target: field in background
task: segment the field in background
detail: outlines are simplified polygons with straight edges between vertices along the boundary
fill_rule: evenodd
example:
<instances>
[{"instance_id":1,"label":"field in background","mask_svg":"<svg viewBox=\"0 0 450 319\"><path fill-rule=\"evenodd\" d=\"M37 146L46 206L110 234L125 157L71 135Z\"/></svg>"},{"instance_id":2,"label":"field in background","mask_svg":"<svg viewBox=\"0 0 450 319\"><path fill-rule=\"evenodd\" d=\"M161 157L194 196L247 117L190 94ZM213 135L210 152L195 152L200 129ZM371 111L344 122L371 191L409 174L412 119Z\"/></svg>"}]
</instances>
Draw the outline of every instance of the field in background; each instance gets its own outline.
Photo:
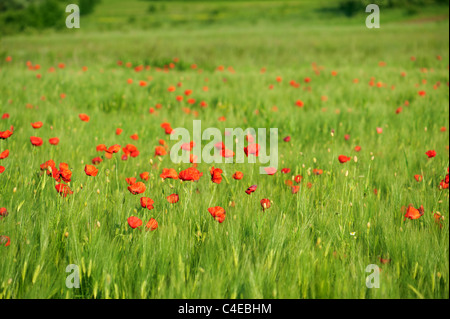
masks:
<instances>
[{"instance_id":1,"label":"field in background","mask_svg":"<svg viewBox=\"0 0 450 319\"><path fill-rule=\"evenodd\" d=\"M6 207L10 215L0 221L0 234L11 238L11 246L0 246L0 298L449 298L449 267L448 190L438 189L448 170L449 76L448 6L396 7L381 12L381 30L366 29L364 12L349 16L337 12L331 1L167 2L129 1L125 7L118 1L102 1L81 21L81 30L41 31L31 30L0 38L0 114L9 113L9 119L0 119L0 132L14 126L14 133L8 140L0 140L0 153L8 148L10 156L0 161L6 172L0 173L0 207ZM160 138L173 145L160 125L164 122L191 130L193 119L202 119L202 128L275 127L279 130L279 170L274 176L258 175L259 164L217 164L226 176L220 185L210 182L210 164L199 163L198 168L204 174L198 182L161 181L162 168L185 169L191 165L171 163L169 156L154 156ZM140 156L123 161L120 153L98 165L99 176L87 177L83 167L99 154L95 146L135 144L140 150ZM65 198L58 196L53 178L41 174L39 165L50 159L69 164L73 174L70 186L75 193ZM142 209L137 195L128 193L126 179L146 171L151 172L144 195L155 200L154 210ZM66 289L66 268L70 263L81 266L81 289ZM375 263L382 268L380 289L367 289L365 267ZM145 222L154 217L160 227L152 232L129 228L126 218L135 215ZM418 220L405 220L402 208L411 204L426 210ZM226 220L219 225L206 209L219 205L226 209ZM285 181L302 174L299 193L293 194ZM192 89L193 105L174 99ZM30 136L43 137L44 146L32 148ZM264 197L273 201L271 208L263 212L259 203ZM165 198L175 192L181 197L177 204L169 204ZM337 159L342 153L353 158L343 165ZM253 183L259 186L249 197L244 191ZM58 147L48 144L49 137L60 137ZM241 181L231 178L237 169L245 175ZM29 123L43 121L43 127L35 131ZM77 115L87 113L91 121L82 123ZM430 160L425 153L432 148L438 155ZM323 175L315 176L312 169L323 169ZM440 212L445 218L436 222L435 213ZM421 183L413 179L416 173L423 176ZM119 137L114 133L119 126L124 131ZM27 60L40 69L28 69ZM281 168L291 168L291 173L283 174ZM135 72L135 66L145 66L143 71ZM167 92L170 86L177 86L176 92ZM295 104L299 99L305 104L300 108ZM129 139L137 132L139 140Z\"/></svg>"}]
</instances>

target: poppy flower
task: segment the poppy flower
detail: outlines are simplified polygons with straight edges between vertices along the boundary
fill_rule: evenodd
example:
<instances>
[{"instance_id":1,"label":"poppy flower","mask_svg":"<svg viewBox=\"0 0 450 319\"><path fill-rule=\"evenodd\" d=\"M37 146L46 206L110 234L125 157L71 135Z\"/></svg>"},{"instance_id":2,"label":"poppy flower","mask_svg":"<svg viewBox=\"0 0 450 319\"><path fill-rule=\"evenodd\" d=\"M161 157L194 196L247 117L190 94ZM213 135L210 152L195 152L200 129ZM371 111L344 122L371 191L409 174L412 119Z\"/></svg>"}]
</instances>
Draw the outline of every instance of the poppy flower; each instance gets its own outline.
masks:
<instances>
[{"instance_id":1,"label":"poppy flower","mask_svg":"<svg viewBox=\"0 0 450 319\"><path fill-rule=\"evenodd\" d=\"M43 123L41 122L34 122L36 123L31 123L31 125L34 129L38 129L42 127L43 125Z\"/></svg>"},{"instance_id":2,"label":"poppy flower","mask_svg":"<svg viewBox=\"0 0 450 319\"><path fill-rule=\"evenodd\" d=\"M146 189L146 188L145 184L141 182L136 182L138 183L133 184L128 187L128 189L133 195L140 194L144 193Z\"/></svg>"},{"instance_id":3,"label":"poppy flower","mask_svg":"<svg viewBox=\"0 0 450 319\"><path fill-rule=\"evenodd\" d=\"M236 171L233 175L232 177L236 180L241 180L243 177L243 173L239 171Z\"/></svg>"},{"instance_id":4,"label":"poppy flower","mask_svg":"<svg viewBox=\"0 0 450 319\"><path fill-rule=\"evenodd\" d=\"M167 154L166 151L166 149L164 147L160 146L156 146L155 149L155 156L163 156Z\"/></svg>"},{"instance_id":5,"label":"poppy flower","mask_svg":"<svg viewBox=\"0 0 450 319\"><path fill-rule=\"evenodd\" d=\"M357 152L360 152L361 151L361 147L359 146L355 146L354 150Z\"/></svg>"},{"instance_id":6,"label":"poppy flower","mask_svg":"<svg viewBox=\"0 0 450 319\"><path fill-rule=\"evenodd\" d=\"M0 134L0 139L6 139L10 137L13 133L12 131L8 130L4 131L1 131Z\"/></svg>"},{"instance_id":7,"label":"poppy flower","mask_svg":"<svg viewBox=\"0 0 450 319\"><path fill-rule=\"evenodd\" d=\"M424 96L426 95L426 92L422 90L423 91L419 91L418 94L418 95L423 97Z\"/></svg>"},{"instance_id":8,"label":"poppy flower","mask_svg":"<svg viewBox=\"0 0 450 319\"><path fill-rule=\"evenodd\" d=\"M114 145L109 147L106 151L107 152L112 154L113 153L118 153L120 151L121 147L120 145L116 144Z\"/></svg>"},{"instance_id":9,"label":"poppy flower","mask_svg":"<svg viewBox=\"0 0 450 319\"><path fill-rule=\"evenodd\" d=\"M140 174L140 178L143 180L147 181L149 178L149 172L144 172Z\"/></svg>"},{"instance_id":10,"label":"poppy flower","mask_svg":"<svg viewBox=\"0 0 450 319\"><path fill-rule=\"evenodd\" d=\"M8 212L6 208L2 207L0 209L0 218L1 216L0 220L1 219L5 217L8 216Z\"/></svg>"},{"instance_id":11,"label":"poppy flower","mask_svg":"<svg viewBox=\"0 0 450 319\"><path fill-rule=\"evenodd\" d=\"M257 144L250 144L246 147L244 147L244 152L247 156L247 158L249 154L252 154L256 156L259 156L259 150L262 148Z\"/></svg>"},{"instance_id":12,"label":"poppy flower","mask_svg":"<svg viewBox=\"0 0 450 319\"><path fill-rule=\"evenodd\" d=\"M221 156L225 158L231 158L235 156L235 153L231 150L225 148L221 150Z\"/></svg>"},{"instance_id":13,"label":"poppy flower","mask_svg":"<svg viewBox=\"0 0 450 319\"><path fill-rule=\"evenodd\" d=\"M134 229L141 226L142 224L142 220L137 217L133 216L132 216L127 219L127 221L128 223L131 228Z\"/></svg>"},{"instance_id":14,"label":"poppy flower","mask_svg":"<svg viewBox=\"0 0 450 319\"><path fill-rule=\"evenodd\" d=\"M193 141L192 141L188 143L184 143L181 145L181 149L185 150L186 151L191 151L194 146L195 146L195 142Z\"/></svg>"},{"instance_id":15,"label":"poppy flower","mask_svg":"<svg viewBox=\"0 0 450 319\"><path fill-rule=\"evenodd\" d=\"M139 139L138 134L134 134L129 137L134 140L138 140Z\"/></svg>"},{"instance_id":16,"label":"poppy flower","mask_svg":"<svg viewBox=\"0 0 450 319\"><path fill-rule=\"evenodd\" d=\"M264 169L268 176L269 175L274 175L277 171L277 169L272 167L265 167Z\"/></svg>"},{"instance_id":17,"label":"poppy flower","mask_svg":"<svg viewBox=\"0 0 450 319\"><path fill-rule=\"evenodd\" d=\"M426 152L426 155L429 157L427 158L432 158L436 156L436 151L434 150L430 150Z\"/></svg>"},{"instance_id":18,"label":"poppy flower","mask_svg":"<svg viewBox=\"0 0 450 319\"><path fill-rule=\"evenodd\" d=\"M4 247L10 246L10 238L7 236L1 235L0 238L0 245L6 246Z\"/></svg>"},{"instance_id":19,"label":"poppy flower","mask_svg":"<svg viewBox=\"0 0 450 319\"><path fill-rule=\"evenodd\" d=\"M154 209L153 205L154 203L154 202L151 198L147 197L141 197L140 199L140 203L143 208L146 208L150 210Z\"/></svg>"},{"instance_id":20,"label":"poppy flower","mask_svg":"<svg viewBox=\"0 0 450 319\"><path fill-rule=\"evenodd\" d=\"M71 181L72 173L68 166L68 164L64 163L60 163L59 170L59 175L63 180L64 182L68 182L67 183Z\"/></svg>"},{"instance_id":21,"label":"poppy flower","mask_svg":"<svg viewBox=\"0 0 450 319\"><path fill-rule=\"evenodd\" d=\"M245 192L249 195L254 192L256 191L257 187L257 185L253 185L249 187L248 187L246 191Z\"/></svg>"},{"instance_id":22,"label":"poppy flower","mask_svg":"<svg viewBox=\"0 0 450 319\"><path fill-rule=\"evenodd\" d=\"M211 178L212 182L218 184L220 184L222 180L222 176L220 175L224 172L221 169L212 167L211 171L210 169Z\"/></svg>"},{"instance_id":23,"label":"poppy flower","mask_svg":"<svg viewBox=\"0 0 450 319\"><path fill-rule=\"evenodd\" d=\"M115 135L122 135L120 134L124 131L120 128L117 128L115 133L117 134Z\"/></svg>"},{"instance_id":24,"label":"poppy flower","mask_svg":"<svg viewBox=\"0 0 450 319\"><path fill-rule=\"evenodd\" d=\"M86 175L94 177L97 176L98 172L98 170L95 166L91 165L86 165L85 167L85 171Z\"/></svg>"},{"instance_id":25,"label":"poppy flower","mask_svg":"<svg viewBox=\"0 0 450 319\"><path fill-rule=\"evenodd\" d=\"M350 135L348 134L347 133L344 137L344 138L347 142L350 138Z\"/></svg>"},{"instance_id":26,"label":"poppy flower","mask_svg":"<svg viewBox=\"0 0 450 319\"><path fill-rule=\"evenodd\" d=\"M97 165L99 164L104 160L100 157L96 157L92 159L92 163L93 165Z\"/></svg>"},{"instance_id":27,"label":"poppy flower","mask_svg":"<svg viewBox=\"0 0 450 319\"><path fill-rule=\"evenodd\" d=\"M131 185L135 184L137 181L137 179L133 177L129 178L127 178L125 179L128 184Z\"/></svg>"},{"instance_id":28,"label":"poppy flower","mask_svg":"<svg viewBox=\"0 0 450 319\"><path fill-rule=\"evenodd\" d=\"M217 207L212 207L208 208L208 210L211 215L214 219L220 223L221 223L225 220L225 216L226 212L225 212L224 208L223 208L219 206L215 206Z\"/></svg>"},{"instance_id":29,"label":"poppy flower","mask_svg":"<svg viewBox=\"0 0 450 319\"><path fill-rule=\"evenodd\" d=\"M284 168L280 171L285 174L292 172L291 171L291 169L289 168Z\"/></svg>"},{"instance_id":30,"label":"poppy flower","mask_svg":"<svg viewBox=\"0 0 450 319\"><path fill-rule=\"evenodd\" d=\"M50 138L49 141L50 144L53 145L58 145L60 141L59 138L55 137L54 138Z\"/></svg>"},{"instance_id":31,"label":"poppy flower","mask_svg":"<svg viewBox=\"0 0 450 319\"><path fill-rule=\"evenodd\" d=\"M158 222L153 218L152 218L147 222L146 226L145 226L147 231L153 231L157 229L158 227Z\"/></svg>"},{"instance_id":32,"label":"poppy flower","mask_svg":"<svg viewBox=\"0 0 450 319\"><path fill-rule=\"evenodd\" d=\"M376 130L378 134L382 134L383 133L383 129L381 127L377 127Z\"/></svg>"},{"instance_id":33,"label":"poppy flower","mask_svg":"<svg viewBox=\"0 0 450 319\"><path fill-rule=\"evenodd\" d=\"M199 180L203 173L199 172L196 168L192 167L189 168L180 172L179 174L179 178L184 181L195 181Z\"/></svg>"},{"instance_id":34,"label":"poppy flower","mask_svg":"<svg viewBox=\"0 0 450 319\"><path fill-rule=\"evenodd\" d=\"M55 187L55 188L60 195L64 197L66 197L68 195L73 194L73 192L68 185L62 184L57 184Z\"/></svg>"},{"instance_id":35,"label":"poppy flower","mask_svg":"<svg viewBox=\"0 0 450 319\"><path fill-rule=\"evenodd\" d=\"M303 107L304 106L304 102L300 100L297 100L295 104L299 107Z\"/></svg>"},{"instance_id":36,"label":"poppy flower","mask_svg":"<svg viewBox=\"0 0 450 319\"><path fill-rule=\"evenodd\" d=\"M260 201L261 207L262 205L263 210L267 209L271 207L271 203L269 199L263 199Z\"/></svg>"},{"instance_id":37,"label":"poppy flower","mask_svg":"<svg viewBox=\"0 0 450 319\"><path fill-rule=\"evenodd\" d=\"M179 195L177 194L172 194L168 196L167 199L168 202L174 204L172 203L177 203L179 200Z\"/></svg>"},{"instance_id":38,"label":"poppy flower","mask_svg":"<svg viewBox=\"0 0 450 319\"><path fill-rule=\"evenodd\" d=\"M85 122L89 122L90 118L88 115L81 113L83 114L79 114L79 118L83 121Z\"/></svg>"},{"instance_id":39,"label":"poppy flower","mask_svg":"<svg viewBox=\"0 0 450 319\"><path fill-rule=\"evenodd\" d=\"M313 169L313 174L315 175L319 175L323 174L323 170L321 169Z\"/></svg>"},{"instance_id":40,"label":"poppy flower","mask_svg":"<svg viewBox=\"0 0 450 319\"><path fill-rule=\"evenodd\" d=\"M9 151L8 149L6 150L1 153L0 154L0 160L2 159L6 159L9 155Z\"/></svg>"},{"instance_id":41,"label":"poppy flower","mask_svg":"<svg viewBox=\"0 0 450 319\"><path fill-rule=\"evenodd\" d=\"M421 175L417 174L415 175L414 176L414 177L418 183L419 182L422 181L423 177Z\"/></svg>"},{"instance_id":42,"label":"poppy flower","mask_svg":"<svg viewBox=\"0 0 450 319\"><path fill-rule=\"evenodd\" d=\"M405 219L407 218L411 219L411 220L420 218L423 214L424 216L424 210L423 205L418 209L414 208L412 204L410 204L407 209L407 211L405 215Z\"/></svg>"},{"instance_id":43,"label":"poppy flower","mask_svg":"<svg viewBox=\"0 0 450 319\"><path fill-rule=\"evenodd\" d=\"M291 138L290 136L286 136L283 140L285 142L290 142Z\"/></svg>"},{"instance_id":44,"label":"poppy flower","mask_svg":"<svg viewBox=\"0 0 450 319\"><path fill-rule=\"evenodd\" d=\"M298 175L294 177L295 182L297 183L301 183L301 182L303 178L303 176L302 175Z\"/></svg>"},{"instance_id":45,"label":"poppy flower","mask_svg":"<svg viewBox=\"0 0 450 319\"><path fill-rule=\"evenodd\" d=\"M299 189L300 191L300 186L299 186L293 185L295 186L291 186L291 190L292 194L294 194L298 193Z\"/></svg>"},{"instance_id":46,"label":"poppy flower","mask_svg":"<svg viewBox=\"0 0 450 319\"><path fill-rule=\"evenodd\" d=\"M1 174L5 171L5 167L4 166L0 166L0 174Z\"/></svg>"},{"instance_id":47,"label":"poppy flower","mask_svg":"<svg viewBox=\"0 0 450 319\"><path fill-rule=\"evenodd\" d=\"M342 164L347 162L351 160L351 157L346 156L344 155L340 155L338 158L339 162L342 163Z\"/></svg>"},{"instance_id":48,"label":"poppy flower","mask_svg":"<svg viewBox=\"0 0 450 319\"><path fill-rule=\"evenodd\" d=\"M30 136L30 140L33 146L40 146L44 143L43 142L42 138L38 137L36 137L32 136L31 138Z\"/></svg>"},{"instance_id":49,"label":"poppy flower","mask_svg":"<svg viewBox=\"0 0 450 319\"><path fill-rule=\"evenodd\" d=\"M179 178L177 173L175 169L171 168L170 169L164 168L162 174L160 176L161 178L166 179L166 178L177 179Z\"/></svg>"}]
</instances>

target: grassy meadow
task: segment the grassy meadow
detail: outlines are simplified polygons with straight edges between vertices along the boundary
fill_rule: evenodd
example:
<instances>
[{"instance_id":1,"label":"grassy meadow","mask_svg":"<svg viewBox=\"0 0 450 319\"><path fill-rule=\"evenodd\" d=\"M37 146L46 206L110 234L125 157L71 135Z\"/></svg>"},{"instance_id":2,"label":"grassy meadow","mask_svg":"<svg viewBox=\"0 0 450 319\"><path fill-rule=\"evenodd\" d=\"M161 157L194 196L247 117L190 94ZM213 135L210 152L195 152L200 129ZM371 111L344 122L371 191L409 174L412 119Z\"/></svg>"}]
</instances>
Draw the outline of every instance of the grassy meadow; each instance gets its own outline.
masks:
<instances>
[{"instance_id":1,"label":"grassy meadow","mask_svg":"<svg viewBox=\"0 0 450 319\"><path fill-rule=\"evenodd\" d=\"M81 29L29 31L0 36L0 117L0 133L13 128L11 137L0 140L0 153L9 150L9 155L0 161L0 206L9 212L0 221L0 253L0 298L363 298L449 298L449 190L441 188L449 167L449 40L448 5L381 9L381 29L367 29L364 10L348 18L334 9L334 1L136 1L101 1L91 14L81 17ZM174 144L161 126L163 122L192 131L193 120L202 120L202 128L278 128L279 167L275 175L259 175L260 164L213 164L224 171L221 184L211 182L211 164L197 163L197 169L204 175L196 182L160 178L163 168L174 168L178 173L194 164L174 164L168 155L155 156L155 148L165 141L167 153ZM64 197L54 189L58 182L39 167L51 158L56 164L67 163L73 176L67 184L74 193ZM123 149L111 157L95 149L99 145L136 145L140 155L123 159ZM380 288L367 289L365 268L372 263L381 267ZM80 288L66 288L66 268L70 263L80 266ZM126 179L132 177L145 184L146 192L136 195L129 192ZM208 211L209 207L222 206L226 212L226 219L219 224ZM97 176L88 176L84 169L96 157L102 157ZM418 209L423 204L424 214L416 219L404 218L409 204ZM131 215L140 218L144 225L134 229L126 222ZM150 197L154 202L152 210L141 207L140 197ZM145 225L153 217L158 223L158 229L146 232ZM32 135L43 139L41 147L30 144ZM262 210L260 200L269 198L272 207ZM178 203L168 203L167 196L178 193ZM250 196L244 192L251 185L259 186ZM244 173L241 181L232 178L236 170ZM59 145L50 145L49 138L59 137ZM351 158L344 164L338 160L340 154ZM29 124L40 121L44 124L37 130ZM79 114L88 114L89 122L80 120ZM429 158L425 152L435 150L437 156ZM148 180L141 180L142 172L149 172ZM299 174L304 178L298 183L293 179ZM320 176L313 169L324 170Z\"/></svg>"}]
</instances>

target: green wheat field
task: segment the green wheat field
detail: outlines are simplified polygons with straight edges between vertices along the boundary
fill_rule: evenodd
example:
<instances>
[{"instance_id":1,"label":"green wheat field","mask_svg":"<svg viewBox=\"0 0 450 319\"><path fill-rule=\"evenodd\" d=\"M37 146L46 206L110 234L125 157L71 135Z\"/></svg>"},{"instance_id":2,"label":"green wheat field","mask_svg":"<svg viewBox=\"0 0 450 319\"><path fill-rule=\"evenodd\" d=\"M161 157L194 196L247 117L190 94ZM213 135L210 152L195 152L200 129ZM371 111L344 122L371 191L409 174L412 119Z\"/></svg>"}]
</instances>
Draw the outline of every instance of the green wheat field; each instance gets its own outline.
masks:
<instances>
[{"instance_id":1,"label":"green wheat field","mask_svg":"<svg viewBox=\"0 0 450 319\"><path fill-rule=\"evenodd\" d=\"M286 1L102 1L80 19L80 29L66 29L65 1L42 1L59 7L55 26L20 25L17 17L28 8L0 11L0 299L45 298L204 298L307 299L449 298L449 200L448 179L449 155L449 6L445 1L373 1L380 4L380 29L367 29L364 1ZM278 168L273 175L259 174L260 163L212 163L172 163L169 153L177 141L170 139L170 127L192 129L194 120L201 120L202 128L278 128ZM379 288L366 287L367 265L379 266ZM67 265L79 267L79 288L66 287ZM193 166L203 175L196 181L183 180L181 172ZM176 179L162 178L163 169L174 169ZM212 167L222 169L220 183L210 172ZM211 208L221 206L221 215L214 217ZM141 205L141 198L153 200L153 205ZM254 193L245 193L251 185L258 185ZM172 194L178 195L178 202L169 202ZM130 189L146 187L134 195ZM235 178L238 171L243 173L242 179Z\"/></svg>"}]
</instances>

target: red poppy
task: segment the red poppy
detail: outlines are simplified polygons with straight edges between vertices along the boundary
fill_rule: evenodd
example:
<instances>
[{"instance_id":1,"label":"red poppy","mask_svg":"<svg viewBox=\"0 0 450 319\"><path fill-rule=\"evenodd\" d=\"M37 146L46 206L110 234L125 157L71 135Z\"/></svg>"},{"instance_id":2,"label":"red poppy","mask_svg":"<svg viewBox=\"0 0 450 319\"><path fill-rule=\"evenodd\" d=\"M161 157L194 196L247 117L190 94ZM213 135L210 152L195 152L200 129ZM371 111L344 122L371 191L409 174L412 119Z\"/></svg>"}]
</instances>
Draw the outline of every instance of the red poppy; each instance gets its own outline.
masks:
<instances>
[{"instance_id":1,"label":"red poppy","mask_svg":"<svg viewBox=\"0 0 450 319\"><path fill-rule=\"evenodd\" d=\"M121 147L120 145L116 144L114 145L109 147L106 151L108 153L116 153L120 151Z\"/></svg>"},{"instance_id":2,"label":"red poppy","mask_svg":"<svg viewBox=\"0 0 450 319\"><path fill-rule=\"evenodd\" d=\"M59 170L59 175L63 180L63 181L68 183L69 182L71 181L72 172L70 170L68 166L68 164L64 163L60 163Z\"/></svg>"},{"instance_id":3,"label":"red poppy","mask_svg":"<svg viewBox=\"0 0 450 319\"><path fill-rule=\"evenodd\" d=\"M231 150L224 148L221 152L221 156L225 158L231 158L235 156L235 153Z\"/></svg>"},{"instance_id":4,"label":"red poppy","mask_svg":"<svg viewBox=\"0 0 450 319\"><path fill-rule=\"evenodd\" d=\"M85 167L85 171L86 175L94 177L97 176L98 172L98 170L95 166L91 165L86 165Z\"/></svg>"},{"instance_id":5,"label":"red poppy","mask_svg":"<svg viewBox=\"0 0 450 319\"><path fill-rule=\"evenodd\" d=\"M171 168L170 169L164 168L162 174L159 176L164 179L169 178L174 179L178 179L178 175L175 169Z\"/></svg>"},{"instance_id":6,"label":"red poppy","mask_svg":"<svg viewBox=\"0 0 450 319\"><path fill-rule=\"evenodd\" d=\"M9 155L9 151L8 149L6 150L1 153L0 154L0 160L3 159L7 158Z\"/></svg>"},{"instance_id":7,"label":"red poppy","mask_svg":"<svg viewBox=\"0 0 450 319\"><path fill-rule=\"evenodd\" d=\"M120 128L117 128L116 131L116 135L122 135L120 134L124 131Z\"/></svg>"},{"instance_id":8,"label":"red poppy","mask_svg":"<svg viewBox=\"0 0 450 319\"><path fill-rule=\"evenodd\" d=\"M163 156L167 154L166 151L166 149L164 147L160 146L156 146L155 149L155 156Z\"/></svg>"},{"instance_id":9,"label":"red poppy","mask_svg":"<svg viewBox=\"0 0 450 319\"><path fill-rule=\"evenodd\" d=\"M290 136L286 136L283 140L284 142L288 142L292 139L291 138Z\"/></svg>"},{"instance_id":10,"label":"red poppy","mask_svg":"<svg viewBox=\"0 0 450 319\"><path fill-rule=\"evenodd\" d=\"M1 174L5 171L5 167L4 166L0 166L0 174Z\"/></svg>"},{"instance_id":11,"label":"red poppy","mask_svg":"<svg viewBox=\"0 0 450 319\"><path fill-rule=\"evenodd\" d=\"M146 189L146 188L145 184L141 182L136 182L138 183L133 184L128 187L128 189L133 195L140 194L144 193Z\"/></svg>"},{"instance_id":12,"label":"red poppy","mask_svg":"<svg viewBox=\"0 0 450 319\"><path fill-rule=\"evenodd\" d=\"M424 96L426 95L426 92L422 90L423 91L419 91L418 94L423 97Z\"/></svg>"},{"instance_id":13,"label":"red poppy","mask_svg":"<svg viewBox=\"0 0 450 319\"><path fill-rule=\"evenodd\" d=\"M81 113L83 114L79 114L79 118L83 121L85 122L89 122L90 118L88 115Z\"/></svg>"},{"instance_id":14,"label":"red poppy","mask_svg":"<svg viewBox=\"0 0 450 319\"><path fill-rule=\"evenodd\" d=\"M141 197L140 199L140 203L143 208L146 208L150 210L154 209L153 205L154 203L154 202L151 198L147 197Z\"/></svg>"},{"instance_id":15,"label":"red poppy","mask_svg":"<svg viewBox=\"0 0 450 319\"><path fill-rule=\"evenodd\" d=\"M10 137L13 133L12 131L8 130L4 131L1 131L0 134L0 139L6 139Z\"/></svg>"},{"instance_id":16,"label":"red poppy","mask_svg":"<svg viewBox=\"0 0 450 319\"><path fill-rule=\"evenodd\" d=\"M53 137L55 138L50 138L49 141L50 144L53 145L58 145L60 141L58 137Z\"/></svg>"},{"instance_id":17,"label":"red poppy","mask_svg":"<svg viewBox=\"0 0 450 319\"><path fill-rule=\"evenodd\" d=\"M342 164L347 162L351 160L351 157L346 156L344 155L340 155L338 158L339 162L342 163Z\"/></svg>"},{"instance_id":18,"label":"red poppy","mask_svg":"<svg viewBox=\"0 0 450 319\"><path fill-rule=\"evenodd\" d=\"M0 209L0 219L4 218L4 217L8 216L8 212L6 208L2 207Z\"/></svg>"},{"instance_id":19,"label":"red poppy","mask_svg":"<svg viewBox=\"0 0 450 319\"><path fill-rule=\"evenodd\" d=\"M133 216L132 216L128 218L127 221L130 227L134 229L141 226L142 224L142 220L137 217Z\"/></svg>"},{"instance_id":20,"label":"red poppy","mask_svg":"<svg viewBox=\"0 0 450 319\"><path fill-rule=\"evenodd\" d=\"M257 187L257 185L253 185L249 187L248 187L246 191L245 192L249 195L254 192L256 191Z\"/></svg>"},{"instance_id":21,"label":"red poppy","mask_svg":"<svg viewBox=\"0 0 450 319\"><path fill-rule=\"evenodd\" d=\"M55 187L55 188L60 195L64 197L66 197L68 195L73 194L73 192L68 185L62 184L57 184Z\"/></svg>"},{"instance_id":22,"label":"red poppy","mask_svg":"<svg viewBox=\"0 0 450 319\"><path fill-rule=\"evenodd\" d=\"M41 122L34 122L36 123L31 123L31 125L34 129L38 129L42 127L43 125L43 123Z\"/></svg>"},{"instance_id":23,"label":"red poppy","mask_svg":"<svg viewBox=\"0 0 450 319\"><path fill-rule=\"evenodd\" d=\"M225 216L226 212L225 212L224 208L223 208L219 206L215 206L217 207L212 207L208 208L208 210L211 215L214 219L220 223L221 223L225 220Z\"/></svg>"},{"instance_id":24,"label":"red poppy","mask_svg":"<svg viewBox=\"0 0 450 319\"><path fill-rule=\"evenodd\" d=\"M172 194L167 197L167 201L170 203L177 203L179 200L179 195L177 194Z\"/></svg>"},{"instance_id":25,"label":"red poppy","mask_svg":"<svg viewBox=\"0 0 450 319\"><path fill-rule=\"evenodd\" d=\"M139 139L138 134L134 134L129 137L134 140L138 140Z\"/></svg>"},{"instance_id":26,"label":"red poppy","mask_svg":"<svg viewBox=\"0 0 450 319\"><path fill-rule=\"evenodd\" d=\"M361 147L359 146L355 146L354 150L357 152L361 151Z\"/></svg>"},{"instance_id":27,"label":"red poppy","mask_svg":"<svg viewBox=\"0 0 450 319\"><path fill-rule=\"evenodd\" d=\"M179 178L184 181L195 181L199 180L203 173L199 172L196 168L192 167L189 168L180 172L179 174Z\"/></svg>"},{"instance_id":28,"label":"red poppy","mask_svg":"<svg viewBox=\"0 0 450 319\"><path fill-rule=\"evenodd\" d=\"M268 176L269 175L274 175L277 171L277 169L272 167L265 167L264 169Z\"/></svg>"},{"instance_id":29,"label":"red poppy","mask_svg":"<svg viewBox=\"0 0 450 319\"><path fill-rule=\"evenodd\" d=\"M1 235L0 238L0 245L4 245L5 247L10 246L10 238L7 236Z\"/></svg>"},{"instance_id":30,"label":"red poppy","mask_svg":"<svg viewBox=\"0 0 450 319\"><path fill-rule=\"evenodd\" d=\"M303 107L304 106L304 102L300 100L297 100L295 104L299 107Z\"/></svg>"},{"instance_id":31,"label":"red poppy","mask_svg":"<svg viewBox=\"0 0 450 319\"><path fill-rule=\"evenodd\" d=\"M410 204L407 209L407 211L405 215L405 219L407 218L411 219L411 220L420 218L424 213L424 209L422 204L419 209L414 208L412 204Z\"/></svg>"},{"instance_id":32,"label":"red poppy","mask_svg":"<svg viewBox=\"0 0 450 319\"><path fill-rule=\"evenodd\" d=\"M146 230L149 231L153 231L157 229L158 227L158 222L153 218L152 218L147 222L146 226Z\"/></svg>"},{"instance_id":33,"label":"red poppy","mask_svg":"<svg viewBox=\"0 0 450 319\"><path fill-rule=\"evenodd\" d=\"M42 138L38 137L36 137L32 136L31 138L30 136L30 140L33 146L40 146L44 143L43 142Z\"/></svg>"},{"instance_id":34,"label":"red poppy","mask_svg":"<svg viewBox=\"0 0 450 319\"><path fill-rule=\"evenodd\" d=\"M241 180L243 177L243 173L239 171L236 171L233 175L232 177L236 180Z\"/></svg>"},{"instance_id":35,"label":"red poppy","mask_svg":"<svg viewBox=\"0 0 450 319\"><path fill-rule=\"evenodd\" d=\"M100 157L94 157L96 158L92 159L92 163L93 165L97 165L99 164L104 160Z\"/></svg>"},{"instance_id":36,"label":"red poppy","mask_svg":"<svg viewBox=\"0 0 450 319\"><path fill-rule=\"evenodd\" d=\"M319 175L323 174L323 170L321 169L313 169L313 174L315 175Z\"/></svg>"},{"instance_id":37,"label":"red poppy","mask_svg":"<svg viewBox=\"0 0 450 319\"><path fill-rule=\"evenodd\" d=\"M296 185L292 186L291 187L292 194L296 194L300 189L300 186L294 186Z\"/></svg>"},{"instance_id":38,"label":"red poppy","mask_svg":"<svg viewBox=\"0 0 450 319\"><path fill-rule=\"evenodd\" d=\"M261 207L262 205L263 210L267 209L271 207L271 203L269 199L263 199L260 201Z\"/></svg>"},{"instance_id":39,"label":"red poppy","mask_svg":"<svg viewBox=\"0 0 450 319\"><path fill-rule=\"evenodd\" d=\"M193 141L192 141L188 143L184 143L181 145L181 149L185 150L186 151L191 151L194 146L195 146L195 142Z\"/></svg>"},{"instance_id":40,"label":"red poppy","mask_svg":"<svg viewBox=\"0 0 450 319\"><path fill-rule=\"evenodd\" d=\"M218 184L220 184L222 180L222 176L220 175L224 172L221 169L212 167L211 171L210 169L211 178L212 182Z\"/></svg>"},{"instance_id":41,"label":"red poppy","mask_svg":"<svg viewBox=\"0 0 450 319\"><path fill-rule=\"evenodd\" d=\"M423 177L421 175L417 174L415 175L414 176L414 177L418 183L419 182L422 181Z\"/></svg>"},{"instance_id":42,"label":"red poppy","mask_svg":"<svg viewBox=\"0 0 450 319\"><path fill-rule=\"evenodd\" d=\"M149 178L149 172L144 172L140 174L140 178L143 180L147 181Z\"/></svg>"},{"instance_id":43,"label":"red poppy","mask_svg":"<svg viewBox=\"0 0 450 319\"><path fill-rule=\"evenodd\" d=\"M280 171L285 174L292 172L291 171L291 169L289 168L284 168Z\"/></svg>"},{"instance_id":44,"label":"red poppy","mask_svg":"<svg viewBox=\"0 0 450 319\"><path fill-rule=\"evenodd\" d=\"M137 181L138 180L134 177L129 177L131 178L127 178L125 179L128 184L131 185L135 184Z\"/></svg>"},{"instance_id":45,"label":"red poppy","mask_svg":"<svg viewBox=\"0 0 450 319\"><path fill-rule=\"evenodd\" d=\"M436 151L434 150L430 150L426 152L426 155L429 157L427 158L432 158L436 156Z\"/></svg>"},{"instance_id":46,"label":"red poppy","mask_svg":"<svg viewBox=\"0 0 450 319\"><path fill-rule=\"evenodd\" d=\"M303 179L302 175L296 175L294 179L296 183L301 183L302 179Z\"/></svg>"}]
</instances>

